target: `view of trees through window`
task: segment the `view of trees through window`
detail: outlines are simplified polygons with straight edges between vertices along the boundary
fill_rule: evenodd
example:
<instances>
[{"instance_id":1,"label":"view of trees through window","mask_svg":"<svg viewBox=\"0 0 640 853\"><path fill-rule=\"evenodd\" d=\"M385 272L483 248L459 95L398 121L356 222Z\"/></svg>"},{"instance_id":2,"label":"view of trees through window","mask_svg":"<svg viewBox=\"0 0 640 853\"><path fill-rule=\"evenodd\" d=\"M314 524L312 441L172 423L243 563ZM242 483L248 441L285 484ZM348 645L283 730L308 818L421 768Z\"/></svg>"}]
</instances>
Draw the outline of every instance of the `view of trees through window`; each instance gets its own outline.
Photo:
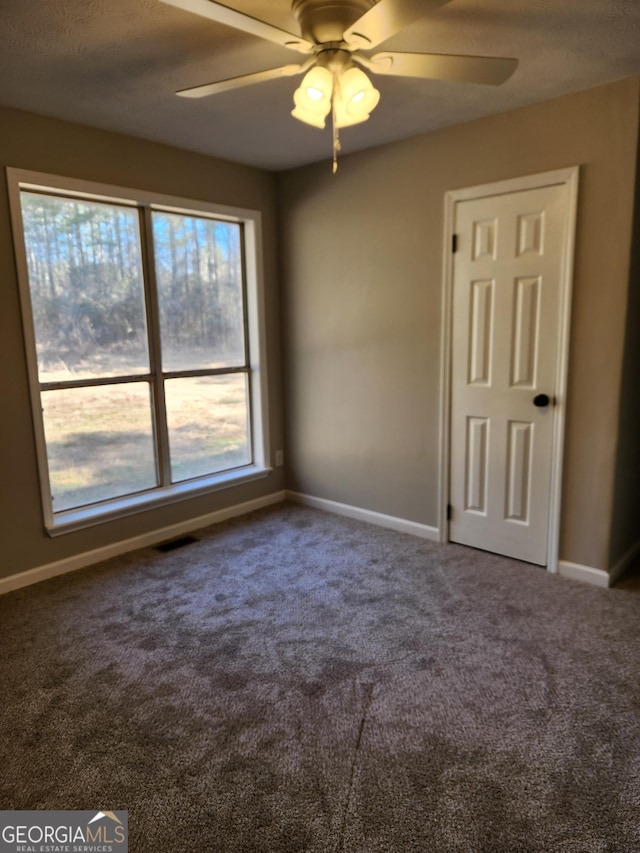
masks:
<instances>
[{"instance_id":1,"label":"view of trees through window","mask_svg":"<svg viewBox=\"0 0 640 853\"><path fill-rule=\"evenodd\" d=\"M136 207L23 190L21 205L53 510L60 511L250 464L249 414L241 230L237 223L159 210L150 211L151 245L144 247L145 212Z\"/></svg>"}]
</instances>

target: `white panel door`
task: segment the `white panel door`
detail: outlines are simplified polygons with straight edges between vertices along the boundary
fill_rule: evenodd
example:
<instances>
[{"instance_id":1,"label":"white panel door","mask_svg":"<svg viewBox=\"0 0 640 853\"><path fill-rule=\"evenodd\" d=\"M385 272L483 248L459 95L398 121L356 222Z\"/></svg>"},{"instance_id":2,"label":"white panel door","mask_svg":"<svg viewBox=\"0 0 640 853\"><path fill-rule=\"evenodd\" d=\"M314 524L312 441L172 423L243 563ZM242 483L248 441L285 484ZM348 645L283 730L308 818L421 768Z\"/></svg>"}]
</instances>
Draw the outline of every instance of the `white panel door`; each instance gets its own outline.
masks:
<instances>
[{"instance_id":1,"label":"white panel door","mask_svg":"<svg viewBox=\"0 0 640 853\"><path fill-rule=\"evenodd\" d=\"M546 564L554 422L553 412L560 319L567 194L564 186L559 185L457 202L454 226L458 243L453 264L453 298L450 471L450 540L542 565ZM543 405L538 395L548 395L549 405Z\"/></svg>"}]
</instances>

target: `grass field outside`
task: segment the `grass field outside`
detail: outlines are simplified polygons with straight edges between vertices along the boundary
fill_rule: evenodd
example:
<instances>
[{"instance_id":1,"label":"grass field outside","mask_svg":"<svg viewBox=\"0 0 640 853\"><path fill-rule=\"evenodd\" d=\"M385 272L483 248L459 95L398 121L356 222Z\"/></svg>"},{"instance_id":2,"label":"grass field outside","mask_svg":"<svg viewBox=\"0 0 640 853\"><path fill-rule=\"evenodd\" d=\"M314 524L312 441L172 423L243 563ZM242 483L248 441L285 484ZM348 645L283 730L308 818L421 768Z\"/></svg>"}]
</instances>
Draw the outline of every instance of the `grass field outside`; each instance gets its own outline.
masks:
<instances>
[{"instance_id":1,"label":"grass field outside","mask_svg":"<svg viewBox=\"0 0 640 853\"><path fill-rule=\"evenodd\" d=\"M154 446L154 428L150 387L147 381L131 383L50 390L42 392L43 412L54 512L89 504L153 488L159 484ZM247 382L245 374L167 379L165 385L172 479L178 482L249 464L251 460L249 433ZM64 381L73 377L84 378L89 370L91 376L102 375L100 363L78 365L79 370L70 371L67 365L48 371L48 381ZM149 369L145 367L131 373L144 373ZM57 379L49 378L53 372Z\"/></svg>"}]
</instances>

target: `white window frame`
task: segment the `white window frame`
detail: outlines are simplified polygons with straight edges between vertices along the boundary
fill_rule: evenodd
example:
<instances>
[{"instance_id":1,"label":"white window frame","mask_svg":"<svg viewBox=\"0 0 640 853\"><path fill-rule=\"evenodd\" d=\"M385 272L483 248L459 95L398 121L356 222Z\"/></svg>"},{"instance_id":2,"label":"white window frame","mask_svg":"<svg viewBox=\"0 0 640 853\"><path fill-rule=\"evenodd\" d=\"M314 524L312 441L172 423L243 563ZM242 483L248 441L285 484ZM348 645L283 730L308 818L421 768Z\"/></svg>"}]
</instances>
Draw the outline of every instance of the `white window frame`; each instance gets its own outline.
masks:
<instances>
[{"instance_id":1,"label":"white window frame","mask_svg":"<svg viewBox=\"0 0 640 853\"><path fill-rule=\"evenodd\" d=\"M42 504L44 527L49 535L54 536L185 499L238 485L268 476L271 472L269 434L265 305L263 276L261 215L259 211L170 196L143 190L125 188L54 175L6 167L14 247L22 310L23 327ZM58 192L68 197L132 206L143 210L205 216L242 225L244 238L244 274L248 355L252 464L192 480L153 488L147 491L59 512L53 510L42 409L34 328L20 196L22 190Z\"/></svg>"}]
</instances>

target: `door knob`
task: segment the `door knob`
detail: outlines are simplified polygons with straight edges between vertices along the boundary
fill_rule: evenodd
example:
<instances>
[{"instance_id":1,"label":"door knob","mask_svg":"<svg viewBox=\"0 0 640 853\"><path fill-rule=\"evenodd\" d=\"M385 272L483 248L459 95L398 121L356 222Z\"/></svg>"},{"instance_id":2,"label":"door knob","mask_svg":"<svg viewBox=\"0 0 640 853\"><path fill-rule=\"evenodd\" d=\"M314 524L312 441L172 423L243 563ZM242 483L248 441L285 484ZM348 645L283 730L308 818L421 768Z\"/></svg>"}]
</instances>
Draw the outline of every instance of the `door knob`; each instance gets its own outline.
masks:
<instances>
[{"instance_id":1,"label":"door knob","mask_svg":"<svg viewBox=\"0 0 640 853\"><path fill-rule=\"evenodd\" d=\"M533 404L537 407L547 407L550 402L550 397L546 394L542 393L536 395L533 399Z\"/></svg>"}]
</instances>

